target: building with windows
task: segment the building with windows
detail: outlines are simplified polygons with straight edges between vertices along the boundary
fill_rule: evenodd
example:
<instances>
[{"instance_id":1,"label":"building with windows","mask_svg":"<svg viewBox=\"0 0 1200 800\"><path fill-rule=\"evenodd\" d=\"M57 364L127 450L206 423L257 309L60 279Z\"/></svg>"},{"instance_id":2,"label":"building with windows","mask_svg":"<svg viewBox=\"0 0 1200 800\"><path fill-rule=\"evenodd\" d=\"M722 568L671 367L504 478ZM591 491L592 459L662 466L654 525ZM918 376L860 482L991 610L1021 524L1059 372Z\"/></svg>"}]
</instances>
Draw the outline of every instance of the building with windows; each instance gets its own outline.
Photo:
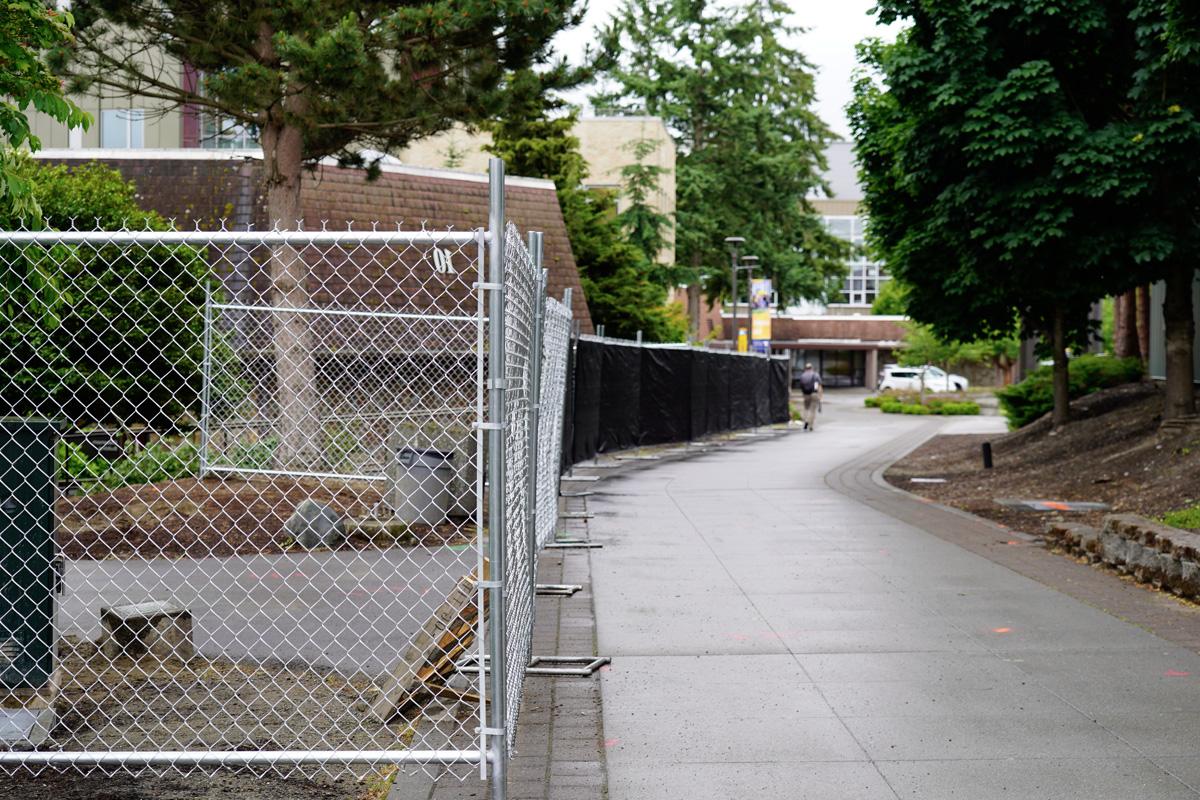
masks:
<instances>
[{"instance_id":1,"label":"building with windows","mask_svg":"<svg viewBox=\"0 0 1200 800\"><path fill-rule=\"evenodd\" d=\"M829 232L850 243L853 249L847 264L848 273L839 296L829 303L803 302L784 308L776 308L772 320L772 352L791 356L794 375L798 375L805 363L811 362L822 375L827 386L859 386L875 389L883 365L892 360L905 335L905 317L871 315L872 304L889 278L883 264L870 258L864 246L867 220L863 207L852 142L831 142L826 148L827 170L823 176L830 192L811 196L808 201L822 217ZM728 309L722 314L726 340L731 334L730 314ZM739 328L745 318L744 305L739 317Z\"/></svg>"}]
</instances>

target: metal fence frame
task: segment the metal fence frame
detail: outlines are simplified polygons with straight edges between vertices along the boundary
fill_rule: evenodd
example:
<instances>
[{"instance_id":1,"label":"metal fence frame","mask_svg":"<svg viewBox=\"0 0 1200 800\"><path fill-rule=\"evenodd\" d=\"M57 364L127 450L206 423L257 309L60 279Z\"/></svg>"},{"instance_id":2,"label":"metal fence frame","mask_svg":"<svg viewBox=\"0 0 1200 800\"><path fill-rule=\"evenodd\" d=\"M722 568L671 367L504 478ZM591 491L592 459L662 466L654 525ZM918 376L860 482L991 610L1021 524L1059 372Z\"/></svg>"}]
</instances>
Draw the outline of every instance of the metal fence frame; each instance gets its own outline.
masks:
<instances>
[{"instance_id":1,"label":"metal fence frame","mask_svg":"<svg viewBox=\"0 0 1200 800\"><path fill-rule=\"evenodd\" d=\"M300 248L317 245L358 246L365 244L435 245L448 242L477 249L474 266L480 276L473 284L476 311L469 321L475 329L475 550L477 558L476 607L488 611L478 616L474 658L478 666L477 747L464 749L77 750L27 751L0 748L0 770L46 766L186 769L215 767L380 764L435 766L478 765L480 778L491 778L494 800L506 798L507 767L519 711L521 690L532 647L534 596L539 549L553 533L557 510L568 342L563 334L571 325L569 289L563 303L546 300L547 273L542 267L542 235L531 232L526 246L512 225L505 226L503 161L493 158L489 167L489 215L486 227L471 231L164 231L20 231L0 233L0 247L71 244L140 247L167 245ZM200 476L239 472L270 479L280 470L226 467L212 457L210 433L214 404L211 356L215 313L235 312L352 317L368 313L348 308L248 307L236 302L217 302L209 285L204 306L204 382L200 404ZM290 470L287 476L381 480L377 473ZM549 323L551 338L543 338L543 323Z\"/></svg>"}]
</instances>

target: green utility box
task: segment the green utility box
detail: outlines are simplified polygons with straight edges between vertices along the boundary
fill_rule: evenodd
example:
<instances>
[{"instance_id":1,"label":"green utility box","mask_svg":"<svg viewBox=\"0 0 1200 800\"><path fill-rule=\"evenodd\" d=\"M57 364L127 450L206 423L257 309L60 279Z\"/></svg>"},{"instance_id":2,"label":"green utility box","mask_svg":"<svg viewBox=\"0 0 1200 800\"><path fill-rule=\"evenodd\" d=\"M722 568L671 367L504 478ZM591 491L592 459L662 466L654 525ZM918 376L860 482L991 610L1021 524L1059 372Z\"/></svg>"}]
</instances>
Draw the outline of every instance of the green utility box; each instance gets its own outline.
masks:
<instances>
[{"instance_id":1,"label":"green utility box","mask_svg":"<svg viewBox=\"0 0 1200 800\"><path fill-rule=\"evenodd\" d=\"M0 419L0 687L11 689L37 689L48 683L53 667L54 596L56 580L54 556L54 495L55 479L54 449L58 438L55 426L44 420Z\"/></svg>"}]
</instances>

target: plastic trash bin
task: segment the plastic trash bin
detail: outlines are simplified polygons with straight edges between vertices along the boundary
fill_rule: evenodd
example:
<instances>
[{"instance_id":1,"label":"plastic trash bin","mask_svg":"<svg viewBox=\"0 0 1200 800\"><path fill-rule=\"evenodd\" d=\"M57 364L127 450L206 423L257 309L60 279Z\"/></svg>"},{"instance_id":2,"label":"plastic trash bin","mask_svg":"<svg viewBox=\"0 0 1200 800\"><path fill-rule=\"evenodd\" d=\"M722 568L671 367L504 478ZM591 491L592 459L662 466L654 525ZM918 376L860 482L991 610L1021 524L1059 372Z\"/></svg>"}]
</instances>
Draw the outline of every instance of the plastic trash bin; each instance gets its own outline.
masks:
<instances>
[{"instance_id":1,"label":"plastic trash bin","mask_svg":"<svg viewBox=\"0 0 1200 800\"><path fill-rule=\"evenodd\" d=\"M453 463L453 454L435 450L420 450L409 448L402 448L397 451L394 467L391 504L396 518L406 524L423 524L433 526L445 521L453 501L451 487L455 474Z\"/></svg>"}]
</instances>

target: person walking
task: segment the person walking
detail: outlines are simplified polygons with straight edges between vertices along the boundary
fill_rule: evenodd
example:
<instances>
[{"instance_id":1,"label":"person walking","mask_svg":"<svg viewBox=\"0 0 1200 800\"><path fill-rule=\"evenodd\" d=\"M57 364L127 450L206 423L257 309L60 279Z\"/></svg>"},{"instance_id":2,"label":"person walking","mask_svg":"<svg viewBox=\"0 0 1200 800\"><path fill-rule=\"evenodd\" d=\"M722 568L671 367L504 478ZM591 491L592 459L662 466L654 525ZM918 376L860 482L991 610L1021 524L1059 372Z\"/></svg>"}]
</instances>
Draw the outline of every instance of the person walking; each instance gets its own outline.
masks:
<instances>
[{"instance_id":1,"label":"person walking","mask_svg":"<svg viewBox=\"0 0 1200 800\"><path fill-rule=\"evenodd\" d=\"M805 430L814 430L816 415L823 397L823 383L820 376L814 369L812 363L806 363L804 369L798 380L803 396L803 404L801 416Z\"/></svg>"}]
</instances>

